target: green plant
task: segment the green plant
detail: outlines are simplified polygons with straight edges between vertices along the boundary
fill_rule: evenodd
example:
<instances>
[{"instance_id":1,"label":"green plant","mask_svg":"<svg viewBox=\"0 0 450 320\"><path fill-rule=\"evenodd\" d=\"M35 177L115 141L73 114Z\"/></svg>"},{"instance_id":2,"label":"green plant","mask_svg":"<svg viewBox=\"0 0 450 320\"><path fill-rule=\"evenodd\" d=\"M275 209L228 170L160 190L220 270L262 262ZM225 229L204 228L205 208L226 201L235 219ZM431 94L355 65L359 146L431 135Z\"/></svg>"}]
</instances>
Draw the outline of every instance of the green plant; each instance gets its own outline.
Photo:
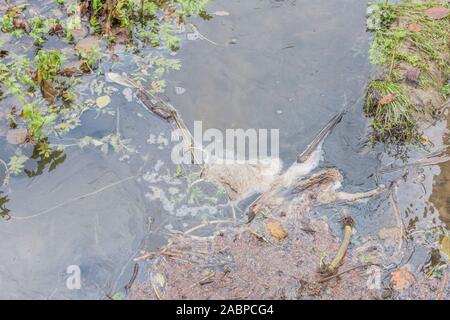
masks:
<instances>
[{"instance_id":1,"label":"green plant","mask_svg":"<svg viewBox=\"0 0 450 320\"><path fill-rule=\"evenodd\" d=\"M57 119L57 115L52 113L45 115L43 115L41 110L37 107L35 103L31 102L32 103L25 103L22 109L22 113L24 121L28 123L28 128L29 132L33 138L37 141L47 136L47 132L43 130L46 125L52 123Z\"/></svg>"},{"instance_id":2,"label":"green plant","mask_svg":"<svg viewBox=\"0 0 450 320\"><path fill-rule=\"evenodd\" d=\"M447 83L447 84L442 87L442 93L445 97L449 97L450 95L450 84Z\"/></svg>"},{"instance_id":3,"label":"green plant","mask_svg":"<svg viewBox=\"0 0 450 320\"><path fill-rule=\"evenodd\" d=\"M204 15L205 11L205 6L211 1L209 0L175 0L176 3L180 6L179 13L180 15L183 19L190 16Z\"/></svg>"}]
</instances>

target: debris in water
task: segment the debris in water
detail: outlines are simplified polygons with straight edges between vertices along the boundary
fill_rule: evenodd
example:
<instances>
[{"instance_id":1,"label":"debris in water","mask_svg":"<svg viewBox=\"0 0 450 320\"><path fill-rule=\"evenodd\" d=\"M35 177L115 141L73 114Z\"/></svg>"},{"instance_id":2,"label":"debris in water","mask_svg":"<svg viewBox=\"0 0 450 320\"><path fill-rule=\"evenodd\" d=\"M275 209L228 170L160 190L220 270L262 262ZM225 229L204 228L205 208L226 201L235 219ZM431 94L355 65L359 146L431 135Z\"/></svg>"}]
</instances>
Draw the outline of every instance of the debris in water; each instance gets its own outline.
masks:
<instances>
[{"instance_id":1,"label":"debris in water","mask_svg":"<svg viewBox=\"0 0 450 320\"><path fill-rule=\"evenodd\" d=\"M123 86L129 87L132 88L137 88L138 86L135 82L130 79L126 74L121 74L110 72L106 74L106 79L111 82L114 82Z\"/></svg>"},{"instance_id":2,"label":"debris in water","mask_svg":"<svg viewBox=\"0 0 450 320\"><path fill-rule=\"evenodd\" d=\"M217 182L223 186L231 200L236 200L255 192L264 192L268 190L281 171L282 163L279 158L269 158L267 159L261 159L257 161L247 161L244 163L238 163L222 164L218 163L206 164L201 176L206 180Z\"/></svg>"},{"instance_id":3,"label":"debris in water","mask_svg":"<svg viewBox=\"0 0 450 320\"><path fill-rule=\"evenodd\" d=\"M215 11L213 14L217 16L226 16L230 15L230 13L226 11Z\"/></svg>"},{"instance_id":4,"label":"debris in water","mask_svg":"<svg viewBox=\"0 0 450 320\"><path fill-rule=\"evenodd\" d=\"M130 102L132 102L133 98L133 93L131 88L128 87L123 89L122 93L127 101Z\"/></svg>"},{"instance_id":5,"label":"debris in water","mask_svg":"<svg viewBox=\"0 0 450 320\"><path fill-rule=\"evenodd\" d=\"M167 104L163 103L163 101L159 99L154 98L143 90L139 90L137 94L138 97L142 102L148 110L154 113L162 118L166 120L171 119L176 115L176 110L172 107Z\"/></svg>"},{"instance_id":6,"label":"debris in water","mask_svg":"<svg viewBox=\"0 0 450 320\"><path fill-rule=\"evenodd\" d=\"M341 264L344 258L349 246L353 230L353 226L354 222L352 218L346 214L346 216L343 220L344 228L344 236L340 246L336 254L331 263L323 267L321 271L331 274L335 273L337 269Z\"/></svg>"}]
</instances>

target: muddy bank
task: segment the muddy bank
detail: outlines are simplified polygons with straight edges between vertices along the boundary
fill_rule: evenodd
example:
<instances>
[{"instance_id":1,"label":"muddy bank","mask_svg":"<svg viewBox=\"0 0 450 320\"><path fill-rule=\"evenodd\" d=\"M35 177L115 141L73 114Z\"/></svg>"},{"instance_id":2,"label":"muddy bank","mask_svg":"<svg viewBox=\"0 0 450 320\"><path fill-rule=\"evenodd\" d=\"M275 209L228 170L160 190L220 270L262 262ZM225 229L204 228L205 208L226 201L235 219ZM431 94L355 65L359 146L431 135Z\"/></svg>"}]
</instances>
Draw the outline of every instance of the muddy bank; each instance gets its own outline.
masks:
<instances>
[{"instance_id":1,"label":"muddy bank","mask_svg":"<svg viewBox=\"0 0 450 320\"><path fill-rule=\"evenodd\" d=\"M371 129L366 125L362 105L370 67L366 57L369 34L365 32L365 3L357 0L327 1L217 0L205 9L211 19L181 18L181 0L158 9L155 15L146 16L147 26L141 28L140 5L163 2L148 0L118 11L108 6L90 15L92 1L70 1L60 6L53 1L9 1L10 5L30 4L16 8L0 5L3 31L0 35L2 67L0 71L13 91L0 93L0 155L6 165L0 166L0 180L8 182L0 192L0 250L3 256L0 265L1 298L124 298L127 292L131 298L211 297L249 298L253 297L292 298L445 298L448 269L445 253L446 231L438 216L446 218L446 163L441 154L429 156L445 147L441 116L425 116L424 133L435 145L427 144L427 150L415 149L403 160L387 155L381 143L373 149L366 144ZM240 169L202 171L172 164L170 138L174 123L172 111L142 103L138 81L151 94L173 104L189 128L195 120L202 120L206 128L280 128L280 156L263 169L247 170L235 180L241 188L201 181L200 177L226 181ZM288 168L330 118L343 109L349 110L308 164L286 174ZM16 101L13 93L30 92L23 82L23 63L30 63L35 89L25 100L38 102L33 123L21 116L23 104ZM348 214L354 221L349 247L333 276L319 271L332 263L344 236L342 220ZM82 290L69 290L66 286L66 267L75 264L81 268ZM419 85L414 73L392 72L393 80L403 85L405 77L422 89L421 74L429 75L420 64ZM389 107L402 100L400 96L373 94L375 103ZM394 54L394 72L406 56ZM245 225L250 206L256 215L252 222ZM120 20L131 17L133 23L124 29ZM439 173L440 164L443 178L433 186L433 180ZM95 44L91 55L79 52ZM27 48L25 60L19 60L23 47ZM4 167L10 170L11 176L4 180ZM253 179L261 173L269 173L265 179ZM258 201L254 199L267 190L272 190ZM355 194L368 196L353 202ZM48 75L44 72L43 63L50 67ZM19 78L8 73L12 66ZM15 91L17 82L24 90ZM258 192L246 198L243 193Z\"/></svg>"},{"instance_id":2,"label":"muddy bank","mask_svg":"<svg viewBox=\"0 0 450 320\"><path fill-rule=\"evenodd\" d=\"M415 277L411 265L405 264L400 269L396 263L399 252L392 256L387 256L381 243L367 239L363 244L353 246L336 273L330 274L321 273L324 264L338 249L341 240L331 234L326 220L304 214L297 217L270 219L259 221L247 227L221 229L219 234L211 239L200 239L187 236L175 236L160 252L144 254L136 259L147 274L147 281L136 283L129 294L129 299L397 299L442 299L447 297L444 280L430 279L422 275ZM274 231L267 232L269 225L278 225L287 238L274 237ZM390 286L385 280L390 277L394 279ZM399 243L391 243L392 247Z\"/></svg>"}]
</instances>

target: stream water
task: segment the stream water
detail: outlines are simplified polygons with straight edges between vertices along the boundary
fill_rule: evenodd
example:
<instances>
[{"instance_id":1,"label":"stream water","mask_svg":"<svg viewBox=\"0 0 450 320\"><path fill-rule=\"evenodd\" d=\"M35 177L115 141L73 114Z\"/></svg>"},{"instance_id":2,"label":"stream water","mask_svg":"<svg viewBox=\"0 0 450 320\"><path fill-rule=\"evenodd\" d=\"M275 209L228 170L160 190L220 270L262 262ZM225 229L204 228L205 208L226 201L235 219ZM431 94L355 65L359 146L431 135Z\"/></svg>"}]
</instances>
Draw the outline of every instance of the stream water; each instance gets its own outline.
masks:
<instances>
[{"instance_id":1,"label":"stream water","mask_svg":"<svg viewBox=\"0 0 450 320\"><path fill-rule=\"evenodd\" d=\"M129 140L138 153L126 156L110 152L106 155L95 148L67 147L66 158L55 170L31 177L24 175L12 178L7 190L9 200L6 204L12 219L0 221L0 298L102 298L120 291L130 278L134 267L133 259L144 250L153 251L162 245L170 232L190 229L205 220L222 219L231 215L225 198L215 186L205 184L203 193L188 190L188 182L175 178L177 168L170 160L172 126L148 112L135 99L130 102L121 94L123 87L117 86L119 90L111 95L112 101L107 112L85 112L82 117L82 126L74 130L64 142L69 143L85 136L102 137L114 131ZM193 122L201 119L204 128L244 128L280 129L280 154L285 169L307 145L330 118L345 107L349 109L343 120L324 144L323 167L337 167L344 175L343 189L349 191L363 191L376 187L377 181L374 177L379 169L394 160L378 148L372 150L367 145L369 132L368 121L364 116L361 97L372 70L367 58L370 36L365 30L366 2L357 0L326 1L286 0L215 0L208 7L208 12L225 11L230 15L216 16L210 21L194 20L200 33L217 44L200 39L193 41L183 40L181 48L175 57L182 61L182 69L168 74L166 95L177 109L188 127L193 128ZM448 163L411 170L408 176L399 183L399 204L407 226L416 225L417 231L444 226L439 217L449 224ZM387 196L381 196L366 203L352 205L351 214L355 216L357 233L362 237L376 237L381 228L395 226L395 218ZM67 268L72 265L80 266L83 286L78 290L69 290L66 285ZM435 241L426 238L411 257L412 263L419 268L428 262L430 255L427 244ZM124 53L124 63L116 68L107 63L99 67L105 72L127 72L135 68L130 53ZM328 217L339 235L339 208L329 208L317 213ZM7 159L13 152L13 147L7 144L4 129L0 141L0 158ZM405 172L396 172L380 177L378 182L388 185ZM443 123L436 126L437 141L447 125ZM424 153L418 149L410 155L412 160L420 158ZM89 81L98 78L104 80L104 74L90 76ZM213 201L205 194L217 195ZM8 106L1 101L0 111Z\"/></svg>"}]
</instances>

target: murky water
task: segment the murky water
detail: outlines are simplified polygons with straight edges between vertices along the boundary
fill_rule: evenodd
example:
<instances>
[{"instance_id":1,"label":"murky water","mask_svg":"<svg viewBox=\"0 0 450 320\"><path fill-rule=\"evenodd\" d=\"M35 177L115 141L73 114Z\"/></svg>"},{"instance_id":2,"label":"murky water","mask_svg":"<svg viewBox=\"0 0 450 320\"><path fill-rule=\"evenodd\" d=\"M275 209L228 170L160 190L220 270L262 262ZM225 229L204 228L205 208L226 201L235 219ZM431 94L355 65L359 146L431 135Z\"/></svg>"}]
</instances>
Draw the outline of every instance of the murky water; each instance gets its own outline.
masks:
<instances>
[{"instance_id":1,"label":"murky water","mask_svg":"<svg viewBox=\"0 0 450 320\"><path fill-rule=\"evenodd\" d=\"M143 250L153 251L164 242L166 235L174 230L186 230L205 220L224 219L231 215L224 196L211 200L203 193L220 194L213 186L201 185L209 191L202 193L188 189L188 182L176 178L177 167L170 162L172 126L149 113L135 100L128 102L118 89L108 113L87 112L82 118L83 126L70 134L71 140L85 136L101 137L111 132L118 132L123 139L129 139L139 153L128 157L112 153L105 155L95 148L68 148L66 160L53 171L30 178L21 175L10 182L7 207L12 218L0 222L0 298L101 298L122 290L131 276L134 264L133 259ZM392 159L367 147L368 121L363 115L361 98L371 70L366 54L370 37L365 31L365 2L356 0L331 1L275 0L216 0L208 7L211 12L218 10L230 12L229 16L219 16L210 21L194 21L200 32L217 45L201 40L184 42L176 57L182 60L182 70L169 75L166 93L189 127L197 120L203 121L203 127L224 130L230 128L280 128L280 153L286 168L332 116L347 106L349 110L344 119L325 143L323 166L335 166L344 173L344 190L363 191L377 186L374 176L380 167L388 164ZM418 230L441 226L439 215L448 223L448 163L437 166L420 168L406 177L418 188L402 189L406 182L399 184L399 200L406 224L416 221ZM387 195L366 203L352 206L351 212L357 222L358 234L365 237L376 236L380 228L396 225ZM67 268L71 265L81 266L82 287L79 291L66 288ZM418 268L429 260L426 240L413 256L413 261ZM329 208L317 213L329 215L338 231L339 211ZM11 155L12 149L1 136L1 157ZM102 66L105 72L130 71L131 65L124 64L111 71L108 65ZM442 190L432 195L435 210L429 199L433 189L433 177L442 171L435 184ZM403 172L380 177L380 182L388 185ZM445 125L440 125L438 132L445 131ZM420 159L421 151L412 156Z\"/></svg>"}]
</instances>

